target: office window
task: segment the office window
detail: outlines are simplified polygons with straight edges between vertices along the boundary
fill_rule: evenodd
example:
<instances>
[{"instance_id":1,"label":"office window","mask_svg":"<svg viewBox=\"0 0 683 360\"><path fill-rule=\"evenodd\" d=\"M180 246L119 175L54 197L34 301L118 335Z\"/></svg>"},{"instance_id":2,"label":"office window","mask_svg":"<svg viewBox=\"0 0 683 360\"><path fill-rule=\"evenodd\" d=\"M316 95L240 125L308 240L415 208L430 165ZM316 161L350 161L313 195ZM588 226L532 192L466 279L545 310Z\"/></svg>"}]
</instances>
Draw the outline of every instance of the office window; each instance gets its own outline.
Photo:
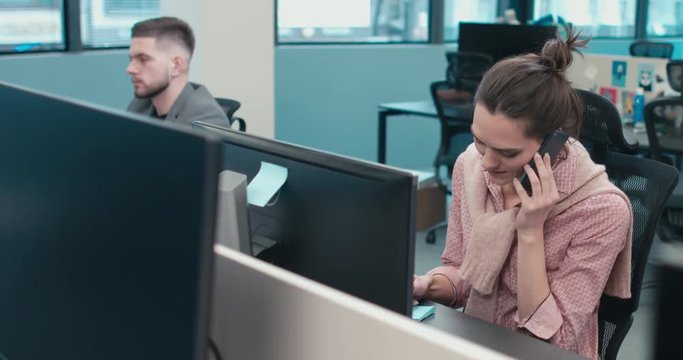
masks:
<instances>
[{"instance_id":1,"label":"office window","mask_svg":"<svg viewBox=\"0 0 683 360\"><path fill-rule=\"evenodd\" d=\"M458 30L459 22L472 22L491 23L496 21L498 10L498 0L479 0L471 1L445 0L444 7L444 37L445 41L457 41L458 37Z\"/></svg>"},{"instance_id":2,"label":"office window","mask_svg":"<svg viewBox=\"0 0 683 360\"><path fill-rule=\"evenodd\" d=\"M63 16L63 6L61 0L0 0L0 52L7 52L11 53L50 50L60 50L65 48Z\"/></svg>"},{"instance_id":3,"label":"office window","mask_svg":"<svg viewBox=\"0 0 683 360\"><path fill-rule=\"evenodd\" d=\"M591 35L595 37L635 37L635 18L637 6L637 0L536 0L534 4L534 19L538 19L550 14L556 18L560 16L567 22L571 22L582 30L582 35Z\"/></svg>"},{"instance_id":4,"label":"office window","mask_svg":"<svg viewBox=\"0 0 683 360\"><path fill-rule=\"evenodd\" d=\"M683 19L683 0L649 0L647 27L647 36L678 36L683 35L683 23L681 23L681 19Z\"/></svg>"},{"instance_id":5,"label":"office window","mask_svg":"<svg viewBox=\"0 0 683 360\"><path fill-rule=\"evenodd\" d=\"M160 16L160 0L80 0L81 37L84 48L95 48L124 47L129 45L130 39L130 31L133 24L143 19Z\"/></svg>"},{"instance_id":6,"label":"office window","mask_svg":"<svg viewBox=\"0 0 683 360\"><path fill-rule=\"evenodd\" d=\"M424 42L429 41L429 0L328 0L324 1L316 0L277 0L277 35L278 43L372 43Z\"/></svg>"}]
</instances>

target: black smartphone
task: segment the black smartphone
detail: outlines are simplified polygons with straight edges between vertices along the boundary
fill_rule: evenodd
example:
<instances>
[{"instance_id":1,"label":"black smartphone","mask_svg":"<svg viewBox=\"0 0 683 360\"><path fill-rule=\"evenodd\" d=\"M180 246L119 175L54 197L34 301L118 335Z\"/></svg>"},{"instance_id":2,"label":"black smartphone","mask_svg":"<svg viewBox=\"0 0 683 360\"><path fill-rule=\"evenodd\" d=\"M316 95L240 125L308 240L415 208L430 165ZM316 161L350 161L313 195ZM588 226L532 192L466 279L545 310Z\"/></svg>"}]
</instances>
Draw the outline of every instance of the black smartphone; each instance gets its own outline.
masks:
<instances>
[{"instance_id":1,"label":"black smartphone","mask_svg":"<svg viewBox=\"0 0 683 360\"><path fill-rule=\"evenodd\" d=\"M547 152L549 155L551 160L551 164L554 164L557 156L564 146L569 137L569 135L560 131L555 131L547 135L546 135L538 151L538 152L543 158ZM529 196L532 193L530 181L524 169L519 177L521 183ZM536 168L534 158L528 163L535 173L536 172Z\"/></svg>"}]
</instances>

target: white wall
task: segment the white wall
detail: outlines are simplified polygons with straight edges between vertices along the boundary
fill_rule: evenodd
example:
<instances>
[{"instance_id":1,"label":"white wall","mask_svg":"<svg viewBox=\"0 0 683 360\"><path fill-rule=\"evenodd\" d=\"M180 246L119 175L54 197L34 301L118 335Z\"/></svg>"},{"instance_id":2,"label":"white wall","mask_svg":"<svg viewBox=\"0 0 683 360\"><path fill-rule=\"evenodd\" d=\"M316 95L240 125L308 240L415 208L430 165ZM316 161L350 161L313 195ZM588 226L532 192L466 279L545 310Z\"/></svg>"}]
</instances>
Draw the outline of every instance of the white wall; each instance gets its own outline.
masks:
<instances>
[{"instance_id":1,"label":"white wall","mask_svg":"<svg viewBox=\"0 0 683 360\"><path fill-rule=\"evenodd\" d=\"M274 1L219 0L161 0L162 15L179 17L187 21L195 30L197 41L196 48L191 70L191 80L207 86L214 96L232 98L241 102L242 106L236 114L246 120L248 133L274 138Z\"/></svg>"}]
</instances>

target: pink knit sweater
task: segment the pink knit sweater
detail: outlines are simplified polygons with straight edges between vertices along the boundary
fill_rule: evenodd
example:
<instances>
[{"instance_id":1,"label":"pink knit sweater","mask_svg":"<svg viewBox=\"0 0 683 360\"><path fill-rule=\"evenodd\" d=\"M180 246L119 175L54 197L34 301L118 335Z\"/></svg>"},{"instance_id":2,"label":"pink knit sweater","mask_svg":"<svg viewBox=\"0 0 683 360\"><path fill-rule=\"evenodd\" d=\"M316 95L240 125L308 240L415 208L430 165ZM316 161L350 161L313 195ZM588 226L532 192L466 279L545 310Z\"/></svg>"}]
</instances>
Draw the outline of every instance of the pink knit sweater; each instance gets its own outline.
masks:
<instances>
[{"instance_id":1,"label":"pink knit sweater","mask_svg":"<svg viewBox=\"0 0 683 360\"><path fill-rule=\"evenodd\" d=\"M516 236L513 223L517 209L504 210L501 188L489 182L488 175L480 166L478 153L472 145L457 160L453 174L453 198L450 214L446 247L442 256L443 266L429 271L446 275L454 286L454 306L465 306L465 312L502 326L530 334L566 349L596 359L598 342L597 313L600 297L603 292L624 298L630 297L630 253L632 221L631 206L624 194L609 183L603 167L593 164L581 143L572 140L565 148L566 157L554 166L553 171L561 200L552 210L544 225L546 265L551 293L533 314L523 320L517 317L517 253Z\"/></svg>"}]
</instances>

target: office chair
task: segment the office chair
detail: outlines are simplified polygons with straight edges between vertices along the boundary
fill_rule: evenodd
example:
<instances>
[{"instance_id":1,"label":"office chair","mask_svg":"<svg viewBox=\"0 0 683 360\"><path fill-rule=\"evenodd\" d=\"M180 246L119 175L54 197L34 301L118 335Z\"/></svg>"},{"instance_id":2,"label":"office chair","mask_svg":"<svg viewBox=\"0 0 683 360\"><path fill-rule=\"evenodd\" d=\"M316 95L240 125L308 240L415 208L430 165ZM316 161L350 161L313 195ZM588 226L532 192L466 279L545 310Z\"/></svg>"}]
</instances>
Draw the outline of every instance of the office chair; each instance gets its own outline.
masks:
<instances>
[{"instance_id":1,"label":"office chair","mask_svg":"<svg viewBox=\"0 0 683 360\"><path fill-rule=\"evenodd\" d=\"M599 337L599 353L601 359L612 360L616 359L618 351L633 322L633 314L638 308L644 272L657 225L667 200L678 180L678 170L669 165L648 159L606 150L599 150L592 154L596 162L605 165L609 179L628 196L631 202L633 215L631 299L622 299L602 294L598 315Z\"/></svg>"},{"instance_id":2,"label":"office chair","mask_svg":"<svg viewBox=\"0 0 683 360\"><path fill-rule=\"evenodd\" d=\"M647 103L644 112L644 120L650 147L651 157L655 160L674 165L680 170L683 153L683 95L656 98ZM662 241L669 241L674 239L683 240L683 184L679 184L674 190L672 195L667 203L660 225L659 234ZM677 60L667 63L667 75L672 89L679 92L683 92L683 60Z\"/></svg>"},{"instance_id":3,"label":"office chair","mask_svg":"<svg viewBox=\"0 0 683 360\"><path fill-rule=\"evenodd\" d=\"M629 50L630 56L649 57L662 58L671 59L673 52L673 44L668 42L658 42L642 40L637 40L630 44Z\"/></svg>"},{"instance_id":4,"label":"office chair","mask_svg":"<svg viewBox=\"0 0 683 360\"><path fill-rule=\"evenodd\" d=\"M609 179L628 196L631 202L634 217L632 241L632 260L631 299L623 299L602 295L598 315L599 337L599 349L600 358L609 360L616 359L618 351L633 322L633 314L638 308L644 272L658 222L662 214L666 201L678 180L678 171L671 166L640 157L635 157L635 146L626 142L621 126L621 119L614 105L608 100L598 94L583 90L577 90L585 106L582 126L579 139L588 150L594 162L605 165Z\"/></svg>"},{"instance_id":5,"label":"office chair","mask_svg":"<svg viewBox=\"0 0 683 360\"><path fill-rule=\"evenodd\" d=\"M583 102L584 106L583 121L579 138L582 144L589 150L608 150L616 152L631 154L636 153L636 146L627 142L623 135L621 117L613 104L607 99L599 94L584 90L576 89Z\"/></svg>"},{"instance_id":6,"label":"office chair","mask_svg":"<svg viewBox=\"0 0 683 360\"><path fill-rule=\"evenodd\" d=\"M243 132L246 131L246 124L243 118L233 116L236 111L240 108L241 104L240 102L232 99L222 98L215 98L216 101L225 112L227 116L228 120L228 126L232 127L236 121L238 125L238 130Z\"/></svg>"},{"instance_id":7,"label":"office chair","mask_svg":"<svg viewBox=\"0 0 683 360\"><path fill-rule=\"evenodd\" d=\"M472 52L446 52L446 56L448 64L446 72L446 81L452 92L459 94L462 100L471 102L485 72L495 63L491 56L482 53ZM457 94L455 99L450 100L457 100Z\"/></svg>"},{"instance_id":8,"label":"office chair","mask_svg":"<svg viewBox=\"0 0 683 360\"><path fill-rule=\"evenodd\" d=\"M683 95L673 96L656 98L647 103L644 110L644 120L648 138L652 158L656 160L674 164L677 168L681 169L681 155L683 155ZM670 61L667 65L667 73L670 85L674 91L682 92L683 88L682 84L683 78L683 60Z\"/></svg>"},{"instance_id":9,"label":"office chair","mask_svg":"<svg viewBox=\"0 0 683 360\"><path fill-rule=\"evenodd\" d=\"M435 178L439 186L446 194L450 194L450 179L455 161L459 155L471 141L457 141L458 135L468 134L472 123L474 108L473 98L479 83L485 73L493 64L493 59L488 55L476 53L458 52L447 52L446 56L449 63L446 73L447 80L434 82L430 86L430 91L440 123L440 144L433 164L435 171ZM427 229L426 239L427 243L436 243L436 231L447 226L447 220ZM440 175L445 167L445 176Z\"/></svg>"}]
</instances>

